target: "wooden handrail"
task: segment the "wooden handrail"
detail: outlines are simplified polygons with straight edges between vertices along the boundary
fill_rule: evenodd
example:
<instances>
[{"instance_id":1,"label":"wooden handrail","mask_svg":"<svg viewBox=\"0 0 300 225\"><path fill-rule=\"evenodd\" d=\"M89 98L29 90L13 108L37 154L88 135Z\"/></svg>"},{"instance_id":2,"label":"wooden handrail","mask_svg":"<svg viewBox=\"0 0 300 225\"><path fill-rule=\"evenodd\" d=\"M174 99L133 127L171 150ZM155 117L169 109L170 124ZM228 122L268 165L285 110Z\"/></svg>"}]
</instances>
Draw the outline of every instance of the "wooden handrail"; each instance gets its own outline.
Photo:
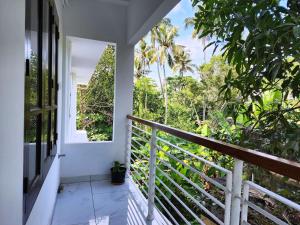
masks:
<instances>
[{"instance_id":1,"label":"wooden handrail","mask_svg":"<svg viewBox=\"0 0 300 225\"><path fill-rule=\"evenodd\" d=\"M209 138L201 136L188 132L184 131L165 125L154 122L147 120L142 119L134 116L128 115L127 118L137 122L165 132L186 140L217 151L223 154L225 154L244 161L245 162L253 164L273 172L286 176L295 180L300 181L300 163L293 161L274 156L261 152L249 149L219 141Z\"/></svg>"}]
</instances>

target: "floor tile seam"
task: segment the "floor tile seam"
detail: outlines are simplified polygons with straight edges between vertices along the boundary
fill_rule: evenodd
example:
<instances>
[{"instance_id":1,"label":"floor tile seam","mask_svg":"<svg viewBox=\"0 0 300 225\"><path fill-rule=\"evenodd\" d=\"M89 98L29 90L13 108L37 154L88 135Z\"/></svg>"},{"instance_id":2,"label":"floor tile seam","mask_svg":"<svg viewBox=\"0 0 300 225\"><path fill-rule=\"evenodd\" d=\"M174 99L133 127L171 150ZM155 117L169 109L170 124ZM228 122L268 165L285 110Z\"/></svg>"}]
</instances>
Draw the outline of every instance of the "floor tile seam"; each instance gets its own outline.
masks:
<instances>
[{"instance_id":1,"label":"floor tile seam","mask_svg":"<svg viewBox=\"0 0 300 225\"><path fill-rule=\"evenodd\" d=\"M82 183L90 183L90 180L86 181L78 181L66 182L60 183L63 185L73 184Z\"/></svg>"},{"instance_id":2,"label":"floor tile seam","mask_svg":"<svg viewBox=\"0 0 300 225\"><path fill-rule=\"evenodd\" d=\"M83 225L87 223L82 222L84 223L79 223L65 224L61 224L64 225Z\"/></svg>"},{"instance_id":3,"label":"floor tile seam","mask_svg":"<svg viewBox=\"0 0 300 225\"><path fill-rule=\"evenodd\" d=\"M93 192L92 183L92 179L90 175L90 188L91 192L92 202L94 214L94 219L96 225L97 223L96 214L95 205Z\"/></svg>"},{"instance_id":4,"label":"floor tile seam","mask_svg":"<svg viewBox=\"0 0 300 225\"><path fill-rule=\"evenodd\" d=\"M109 192L108 190L108 192L94 193L93 192L93 196L95 196L109 194L124 193L130 193L130 191L128 190L125 190L121 191L115 191Z\"/></svg>"}]
</instances>

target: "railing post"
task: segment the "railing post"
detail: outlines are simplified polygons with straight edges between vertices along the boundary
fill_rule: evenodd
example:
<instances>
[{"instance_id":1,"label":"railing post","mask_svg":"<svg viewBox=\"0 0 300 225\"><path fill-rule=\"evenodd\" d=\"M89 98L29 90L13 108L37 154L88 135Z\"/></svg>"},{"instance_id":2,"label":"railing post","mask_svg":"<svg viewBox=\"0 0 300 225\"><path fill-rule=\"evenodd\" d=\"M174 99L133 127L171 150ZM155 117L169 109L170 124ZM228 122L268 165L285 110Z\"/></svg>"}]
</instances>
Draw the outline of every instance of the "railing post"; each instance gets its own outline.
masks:
<instances>
[{"instance_id":1,"label":"railing post","mask_svg":"<svg viewBox=\"0 0 300 225\"><path fill-rule=\"evenodd\" d=\"M230 219L231 209L232 191L232 173L228 173L226 176L226 185L225 200L225 204L224 221L224 225L230 225Z\"/></svg>"},{"instance_id":2,"label":"railing post","mask_svg":"<svg viewBox=\"0 0 300 225\"><path fill-rule=\"evenodd\" d=\"M248 183L244 183L243 192L242 204L241 217L241 223L242 225L245 221L247 224L248 218L248 205L247 201L249 200L249 185Z\"/></svg>"},{"instance_id":3,"label":"railing post","mask_svg":"<svg viewBox=\"0 0 300 225\"><path fill-rule=\"evenodd\" d=\"M126 161L127 176L129 176L130 170L130 166L131 162L130 164L131 154L131 146L132 130L132 120L128 119L127 130L127 138L126 155L126 159L125 163Z\"/></svg>"},{"instance_id":4,"label":"railing post","mask_svg":"<svg viewBox=\"0 0 300 225\"><path fill-rule=\"evenodd\" d=\"M150 150L150 156L149 171L148 198L148 211L147 220L152 221L154 218L154 210L155 202L154 204L155 196L155 187L156 167L156 128L152 128L152 132Z\"/></svg>"},{"instance_id":5,"label":"railing post","mask_svg":"<svg viewBox=\"0 0 300 225\"><path fill-rule=\"evenodd\" d=\"M233 179L232 188L231 210L230 217L231 217L230 222L231 220L230 225L239 225L240 220L241 202L242 179L243 169L243 161L238 159L234 159Z\"/></svg>"}]
</instances>

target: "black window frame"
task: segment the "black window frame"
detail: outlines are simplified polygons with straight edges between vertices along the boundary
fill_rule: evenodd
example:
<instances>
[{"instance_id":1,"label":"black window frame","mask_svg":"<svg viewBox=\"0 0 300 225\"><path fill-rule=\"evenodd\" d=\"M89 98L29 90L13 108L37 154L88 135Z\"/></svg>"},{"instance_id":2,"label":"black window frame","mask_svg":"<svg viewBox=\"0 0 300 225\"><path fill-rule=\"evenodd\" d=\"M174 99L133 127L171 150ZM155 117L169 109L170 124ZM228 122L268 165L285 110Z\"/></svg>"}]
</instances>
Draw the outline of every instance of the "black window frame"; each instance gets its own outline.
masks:
<instances>
[{"instance_id":1,"label":"black window frame","mask_svg":"<svg viewBox=\"0 0 300 225\"><path fill-rule=\"evenodd\" d=\"M25 107L24 114L25 123L24 130L24 164L23 187L23 224L25 224L29 216L35 202L52 164L57 152L57 140L58 136L57 132L58 90L58 70L59 30L58 26L59 22L57 12L53 1L47 0L26 0L25 29L26 30L25 37L26 43L25 48L28 48L34 40L37 47L37 76L36 80L37 86L37 94L36 105L31 105L29 96L30 96L32 78L33 74L30 73L31 62L32 58L25 54L25 96L24 103ZM34 140L35 148L35 156L33 162L29 160L28 149L25 136L28 132L28 128L31 122L30 118L35 118L35 124L31 126L35 127L35 136ZM36 39L31 37L31 20L37 20L37 26ZM34 162L35 176L33 181L29 181L28 172ZM48 49L47 58L43 57L46 51L43 45L48 40ZM32 12L31 4L36 4L36 12ZM44 9L48 10L48 18L45 18ZM48 29L45 31L44 22L48 22ZM46 41L45 37L45 32L49 34ZM48 93L45 93L46 85L48 86ZM43 131L47 136L43 135Z\"/></svg>"}]
</instances>

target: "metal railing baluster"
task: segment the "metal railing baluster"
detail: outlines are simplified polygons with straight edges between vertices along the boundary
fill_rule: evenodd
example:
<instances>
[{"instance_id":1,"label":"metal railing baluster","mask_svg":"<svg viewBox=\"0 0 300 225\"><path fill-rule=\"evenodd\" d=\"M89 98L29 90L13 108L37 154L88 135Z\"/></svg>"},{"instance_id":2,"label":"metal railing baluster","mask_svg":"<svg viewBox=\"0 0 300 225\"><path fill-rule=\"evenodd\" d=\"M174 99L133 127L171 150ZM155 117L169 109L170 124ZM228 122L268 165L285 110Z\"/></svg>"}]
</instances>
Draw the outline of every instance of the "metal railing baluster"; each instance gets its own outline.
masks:
<instances>
[{"instance_id":1,"label":"metal railing baluster","mask_svg":"<svg viewBox=\"0 0 300 225\"><path fill-rule=\"evenodd\" d=\"M241 220L241 224L247 223L248 219L248 204L245 202L249 200L249 184L245 183L243 189L242 207Z\"/></svg>"},{"instance_id":2,"label":"metal railing baluster","mask_svg":"<svg viewBox=\"0 0 300 225\"><path fill-rule=\"evenodd\" d=\"M149 173L149 180L148 199L148 211L147 220L151 221L154 219L155 195L155 187L156 167L156 131L157 133L156 128L152 128L151 144L150 151Z\"/></svg>"},{"instance_id":3,"label":"metal railing baluster","mask_svg":"<svg viewBox=\"0 0 300 225\"><path fill-rule=\"evenodd\" d=\"M242 182L243 166L243 161L235 158L234 163L233 175L232 190L231 210L230 217L230 225L239 225L240 219L241 199Z\"/></svg>"},{"instance_id":4,"label":"metal railing baluster","mask_svg":"<svg viewBox=\"0 0 300 225\"><path fill-rule=\"evenodd\" d=\"M250 224L248 221L248 214L249 208L274 223L280 225L288 225L286 219L279 215L255 204L249 197L252 189L268 196L294 210L300 212L300 205L250 181L243 181L243 166L244 162L253 164L269 170L295 179L299 181L300 164L298 163L275 157L262 153L232 145L200 136L163 125L134 117L128 116L129 120L128 125L128 137L126 161L127 168L130 168L130 160L134 166L136 162L136 168L132 167L134 174L140 176L139 170L147 179L137 178L136 182L142 182L148 190L141 189L148 199L148 211L147 220L152 221L154 217L155 203L163 209L167 215L166 219L172 220L173 224L181 224L181 222L189 224L194 221L190 216L194 217L198 223L205 224L202 217L203 216L219 224L230 225L243 225ZM223 167L216 162L210 161L204 156L191 152L187 149L182 148L180 144L170 142L161 137L157 136L157 131L164 132L168 134L233 157L234 159L234 166L232 170L227 169ZM224 210L224 216L214 215L214 209L206 208L205 203L199 202L196 195L189 191L190 187L195 189L192 191L197 191L211 202ZM214 197L214 192L210 193L210 190L198 185L197 180L194 184L194 176L198 176L200 182L212 184L226 198ZM220 180L214 178L203 170L200 164L221 172ZM151 133L133 125L131 120L153 128ZM180 198L176 191L179 191L192 203L199 208L194 211L194 208L189 208L184 198ZM173 172L191 186L188 188L172 177ZM175 162L182 165L178 168L169 162ZM173 203L172 198L176 199L180 205L180 207ZM180 168L184 168L190 173L182 172ZM162 176L156 176L156 169ZM172 197L166 196L164 192L168 192ZM159 181L159 185L155 186L155 180ZM175 217L173 213L177 213L180 218ZM169 150L175 148L175 153ZM151 137L150 141L144 136ZM167 181L159 179L163 177ZM165 188L160 190L161 185ZM146 167L145 171L141 169ZM167 208L164 204L168 204Z\"/></svg>"},{"instance_id":5,"label":"metal railing baluster","mask_svg":"<svg viewBox=\"0 0 300 225\"><path fill-rule=\"evenodd\" d=\"M226 225L230 225L230 219L231 209L232 191L232 173L227 173L226 178L226 182L225 199L225 203L224 220L224 224Z\"/></svg>"},{"instance_id":6,"label":"metal railing baluster","mask_svg":"<svg viewBox=\"0 0 300 225\"><path fill-rule=\"evenodd\" d=\"M127 176L129 176L130 172L130 166L131 162L130 164L131 154L131 148L132 132L132 121L130 120L128 120L127 129L127 141L126 156L125 163L126 161Z\"/></svg>"}]
</instances>

